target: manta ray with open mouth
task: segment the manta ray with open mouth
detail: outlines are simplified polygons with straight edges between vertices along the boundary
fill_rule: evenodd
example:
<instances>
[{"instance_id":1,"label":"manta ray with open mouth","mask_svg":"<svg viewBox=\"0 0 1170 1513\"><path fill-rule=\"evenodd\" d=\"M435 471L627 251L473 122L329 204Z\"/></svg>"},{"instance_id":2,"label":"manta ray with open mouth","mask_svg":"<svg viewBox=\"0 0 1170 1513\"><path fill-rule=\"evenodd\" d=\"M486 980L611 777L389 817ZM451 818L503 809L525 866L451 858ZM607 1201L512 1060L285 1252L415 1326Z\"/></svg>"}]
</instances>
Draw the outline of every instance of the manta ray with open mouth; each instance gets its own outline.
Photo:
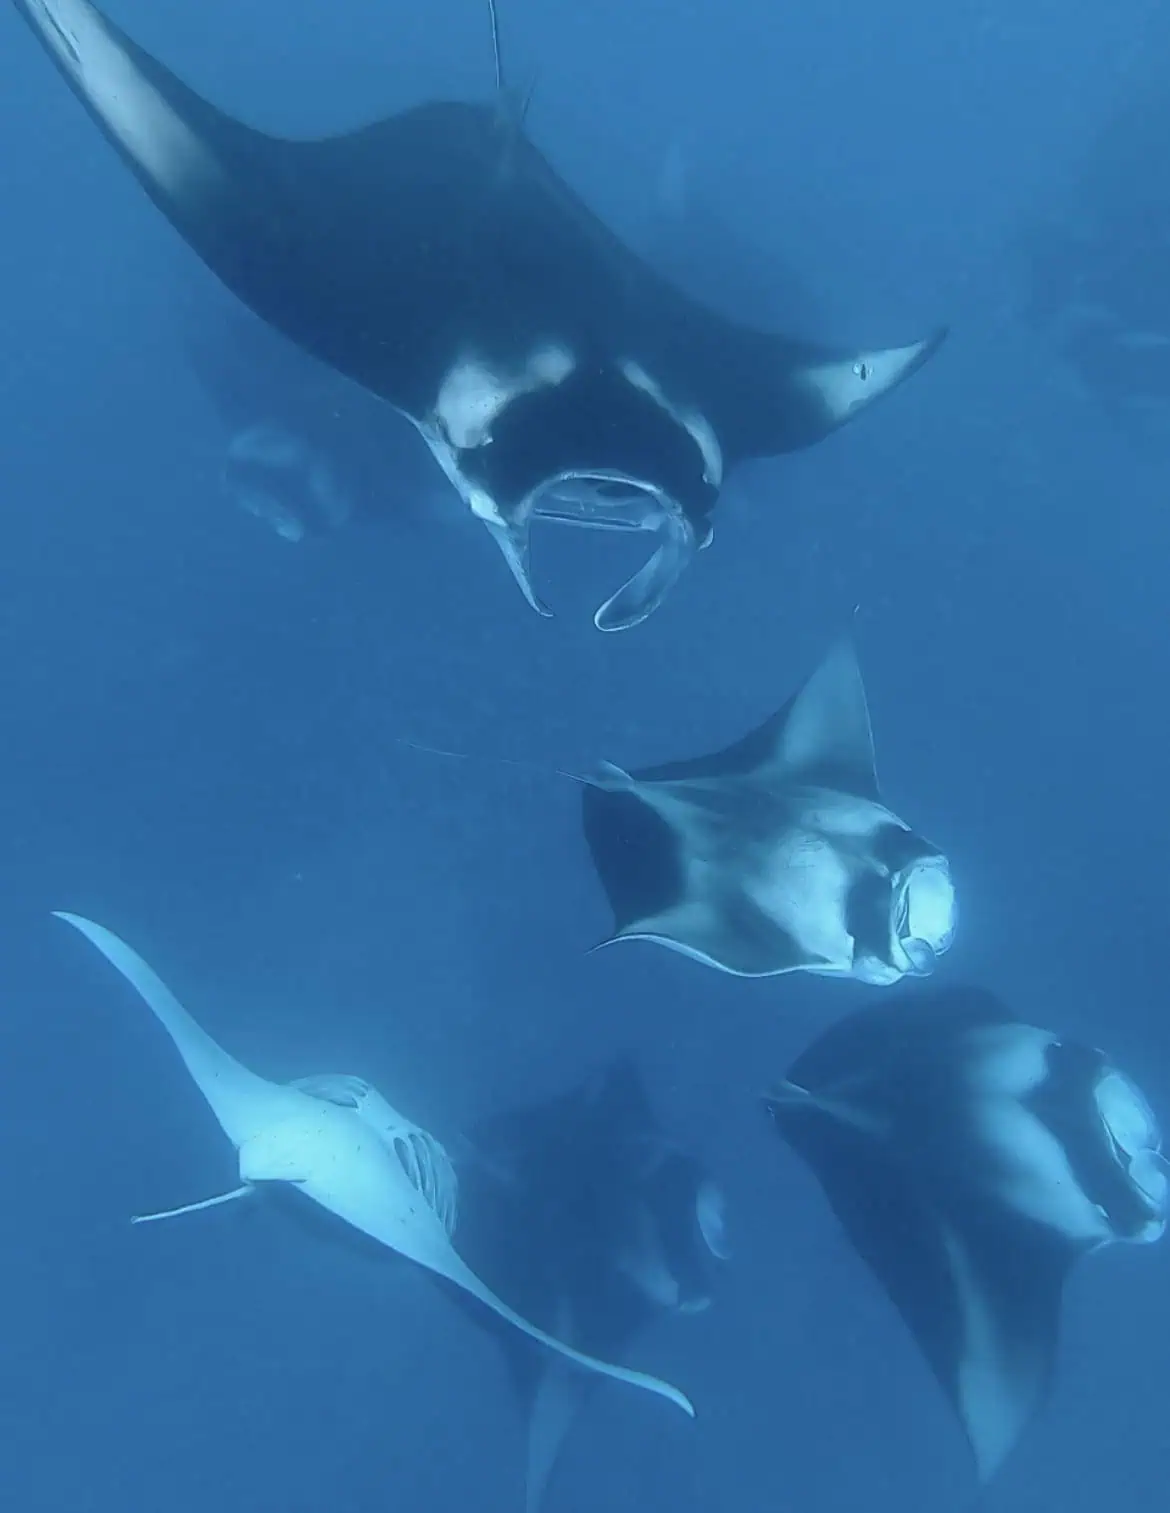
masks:
<instances>
[{"instance_id":1,"label":"manta ray with open mouth","mask_svg":"<svg viewBox=\"0 0 1170 1513\"><path fill-rule=\"evenodd\" d=\"M543 499L622 525L655 523L657 544L647 563L598 609L594 622L605 631L635 626L653 611L712 532L712 514L728 472L740 462L816 443L921 366L938 346L942 331L900 347L844 352L731 322L663 279L600 221L536 148L503 86L495 13L497 99L484 104L428 101L360 128L321 140L283 140L231 118L196 94L85 0L13 0L72 87L151 197L192 249L242 302L301 348L382 398L412 422L467 505L492 533L530 605L547 615L530 577L529 526Z\"/></svg>"}]
</instances>

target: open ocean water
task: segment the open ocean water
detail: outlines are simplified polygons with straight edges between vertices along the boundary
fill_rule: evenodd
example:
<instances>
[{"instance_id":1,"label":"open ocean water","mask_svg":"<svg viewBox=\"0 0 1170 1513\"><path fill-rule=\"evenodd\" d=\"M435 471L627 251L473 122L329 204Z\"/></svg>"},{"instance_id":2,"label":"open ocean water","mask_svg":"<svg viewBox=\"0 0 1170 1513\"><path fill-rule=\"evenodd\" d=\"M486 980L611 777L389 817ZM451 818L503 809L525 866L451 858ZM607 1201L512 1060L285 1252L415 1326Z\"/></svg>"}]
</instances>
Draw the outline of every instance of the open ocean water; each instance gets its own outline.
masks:
<instances>
[{"instance_id":1,"label":"open ocean water","mask_svg":"<svg viewBox=\"0 0 1170 1513\"><path fill-rule=\"evenodd\" d=\"M1115 113L1148 81L1170 78L1170 15L1147 0L1072 7L1049 0L835 0L794 8L746 0L503 0L510 69L535 85L525 129L600 215L631 239L672 151L761 274L798 281L821 338L876 346L951 327L941 352L886 403L812 449L744 469L720 507L714 543L645 625L605 637L589 621L633 549L602 533L539 529L533 559L553 620L528 610L487 535L459 504L288 544L224 497L222 420L187 360L177 308L227 300L88 121L11 5L0 6L0 692L0 1195L0 1508L27 1513L359 1513L523 1507L523 1432L500 1354L420 1269L356 1254L243 1204L136 1229L129 1219L234 1186L232 1152L147 1008L50 911L86 914L132 942L204 1024L248 1065L279 1081L327 1069L359 1072L452 1149L480 1117L561 1091L623 1050L636 1055L663 1123L723 1184L733 1254L705 1313L657 1322L625 1354L696 1400L697 1422L615 1383L600 1385L566 1443L546 1504L559 1513L671 1508L672 1513L963 1513L978 1493L964 1437L900 1320L844 1238L813 1178L769 1130L758 1097L824 1027L887 990L799 975L743 981L644 943L587 955L611 924L579 827L580 789L558 775L607 757L634 767L723 746L778 707L851 623L872 713L883 794L951 858L961 925L936 981L991 987L1023 1018L1105 1046L1170 1122L1170 1023L1167 1019L1170 435L1133 434L1028 314L1028 228L1085 208L1081 171ZM226 110L291 136L340 130L429 98L489 99L491 43L482 0L118 1L118 24ZM983 1499L996 1513L1157 1506L1170 1472L1170 1249L1116 1247L1073 1270L1051 1398ZM1119 203L1162 195L1170 226L1170 139L1135 129L1103 173ZM1136 301L1170 289L1170 242L1125 276ZM695 249L693 276L714 303L731 296L714 247ZM465 762L428 755L404 741L469 753Z\"/></svg>"}]
</instances>

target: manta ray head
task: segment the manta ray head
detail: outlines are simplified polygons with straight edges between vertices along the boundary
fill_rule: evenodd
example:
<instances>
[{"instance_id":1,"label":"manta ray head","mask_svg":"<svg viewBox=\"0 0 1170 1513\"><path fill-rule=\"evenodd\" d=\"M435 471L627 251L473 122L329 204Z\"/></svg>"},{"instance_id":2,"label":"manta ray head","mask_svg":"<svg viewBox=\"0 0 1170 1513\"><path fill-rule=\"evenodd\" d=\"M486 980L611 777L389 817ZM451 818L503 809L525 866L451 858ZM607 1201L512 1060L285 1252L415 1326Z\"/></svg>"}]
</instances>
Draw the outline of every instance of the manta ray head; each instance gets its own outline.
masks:
<instances>
[{"instance_id":1,"label":"manta ray head","mask_svg":"<svg viewBox=\"0 0 1170 1513\"><path fill-rule=\"evenodd\" d=\"M1143 1093L1133 1082L1114 1067L1107 1064L1093 1089L1095 1107L1115 1161L1126 1175L1143 1211L1143 1221L1122 1237L1134 1243L1150 1243L1160 1238L1165 1231L1170 1200L1170 1165L1162 1153L1162 1138L1159 1125Z\"/></svg>"},{"instance_id":2,"label":"manta ray head","mask_svg":"<svg viewBox=\"0 0 1170 1513\"><path fill-rule=\"evenodd\" d=\"M883 827L875 841L876 870L867 872L857 881L849 901L849 928L854 940L853 976L875 985L890 985L907 976L927 976L954 941L958 914L957 898L947 858L930 844L899 824Z\"/></svg>"},{"instance_id":3,"label":"manta ray head","mask_svg":"<svg viewBox=\"0 0 1170 1513\"><path fill-rule=\"evenodd\" d=\"M723 456L713 429L698 409L673 401L638 362L582 362L566 344L550 341L534 347L519 364L464 358L445 374L432 415L420 430L443 469L472 511L489 529L530 606L545 616L550 613L534 589L530 561L530 526L534 518L587 528L652 533L659 541L647 562L596 610L593 623L604 631L627 629L643 621L658 607L696 553L712 539L709 517L723 479Z\"/></svg>"}]
</instances>

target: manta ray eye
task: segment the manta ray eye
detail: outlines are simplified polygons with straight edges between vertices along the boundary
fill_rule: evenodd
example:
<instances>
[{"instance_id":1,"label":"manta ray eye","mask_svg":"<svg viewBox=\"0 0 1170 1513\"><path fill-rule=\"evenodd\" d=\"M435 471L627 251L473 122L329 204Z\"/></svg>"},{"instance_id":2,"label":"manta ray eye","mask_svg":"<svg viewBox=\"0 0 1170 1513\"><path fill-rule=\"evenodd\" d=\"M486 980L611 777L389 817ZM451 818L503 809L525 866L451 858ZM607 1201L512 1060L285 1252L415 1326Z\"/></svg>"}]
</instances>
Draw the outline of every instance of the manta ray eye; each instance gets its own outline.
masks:
<instances>
[{"instance_id":1,"label":"manta ray eye","mask_svg":"<svg viewBox=\"0 0 1170 1513\"><path fill-rule=\"evenodd\" d=\"M860 359L853 364L853 372L856 377L860 379L863 383L868 381L872 371L869 363L862 359Z\"/></svg>"}]
</instances>

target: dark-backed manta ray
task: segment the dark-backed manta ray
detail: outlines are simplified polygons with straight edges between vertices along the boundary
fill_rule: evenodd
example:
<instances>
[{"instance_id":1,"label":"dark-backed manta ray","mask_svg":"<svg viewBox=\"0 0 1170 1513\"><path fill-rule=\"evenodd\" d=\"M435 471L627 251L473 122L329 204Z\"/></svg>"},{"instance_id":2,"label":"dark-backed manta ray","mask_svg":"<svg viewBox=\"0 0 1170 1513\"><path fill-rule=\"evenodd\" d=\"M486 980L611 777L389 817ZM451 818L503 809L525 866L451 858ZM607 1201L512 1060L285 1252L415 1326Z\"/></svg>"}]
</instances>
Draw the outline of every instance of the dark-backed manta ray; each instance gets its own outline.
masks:
<instances>
[{"instance_id":1,"label":"dark-backed manta ray","mask_svg":"<svg viewBox=\"0 0 1170 1513\"><path fill-rule=\"evenodd\" d=\"M956 918L955 896L946 857L883 805L877 785L869 714L853 645L842 639L783 708L752 733L720 753L628 773L609 763L583 786L583 823L593 860L616 918L613 939L650 939L726 972L744 976L765 976L801 970L883 984L927 973L952 942Z\"/></svg>"},{"instance_id":2,"label":"dark-backed manta ray","mask_svg":"<svg viewBox=\"0 0 1170 1513\"><path fill-rule=\"evenodd\" d=\"M1163 1235L1169 1188L1158 1125L1142 1093L1101 1051L1016 1020L994 996L978 989L914 989L835 1024L796 1061L785 1080L764 1102L779 1133L813 1169L840 1223L899 1311L962 1422L983 1480L996 1472L1041 1404L1054 1366L1063 1284L1078 1256L1114 1242L1149 1243Z\"/></svg>"},{"instance_id":3,"label":"dark-backed manta ray","mask_svg":"<svg viewBox=\"0 0 1170 1513\"><path fill-rule=\"evenodd\" d=\"M407 420L380 399L307 354L218 287L193 278L185 261L177 300L180 340L192 369L228 433L221 478L224 493L238 507L267 524L283 541L298 542L359 522L408 523L471 517ZM686 288L675 267L680 264L702 287L725 287L762 307L764 292L778 276L775 257L764 258L742 242L700 196L673 183L680 170L677 152L667 155L666 170L652 195L652 217L639 250L650 264ZM643 492L621 483L569 480L538 497L533 516L553 523L610 532L659 531L662 513ZM784 307L807 318L816 303L806 289L792 287Z\"/></svg>"},{"instance_id":4,"label":"dark-backed manta ray","mask_svg":"<svg viewBox=\"0 0 1170 1513\"><path fill-rule=\"evenodd\" d=\"M460 1161L460 1252L495 1291L511 1298L525 1316L592 1355L621 1360L635 1337L657 1316L696 1313L709 1305L717 1262L728 1257L721 1191L701 1162L667 1138L656 1120L639 1069L631 1059L620 1056L565 1094L484 1120L470 1132L468 1158ZM586 1374L560 1363L482 1310L475 1310L506 1352L509 1373L527 1424L527 1513L537 1513L565 1438L589 1393Z\"/></svg>"},{"instance_id":5,"label":"dark-backed manta ray","mask_svg":"<svg viewBox=\"0 0 1170 1513\"><path fill-rule=\"evenodd\" d=\"M588 209L525 134L521 114L495 104L428 102L346 134L322 140L279 140L229 117L194 93L86 0L13 0L90 113L163 213L200 258L254 312L310 353L390 403L413 422L463 500L490 529L530 604L544 614L529 569L529 523L540 497L569 483L614 484L642 495L662 519L662 540L645 566L598 610L594 622L607 631L635 625L653 610L712 531L711 514L726 475L740 460L804 447L823 438L924 364L944 333L889 349L844 352L731 323L659 277Z\"/></svg>"},{"instance_id":6,"label":"dark-backed manta ray","mask_svg":"<svg viewBox=\"0 0 1170 1513\"><path fill-rule=\"evenodd\" d=\"M661 1395L693 1416L693 1406L679 1390L653 1377L597 1359L556 1338L517 1313L475 1274L454 1247L458 1202L458 1180L446 1150L436 1138L398 1113L363 1079L346 1074L322 1074L286 1084L273 1083L246 1069L205 1033L151 969L129 946L103 927L72 913L57 915L79 930L140 994L170 1036L187 1069L238 1153L239 1187L221 1196L146 1217L168 1218L245 1197L269 1183L291 1188L373 1241L437 1274L515 1328L576 1365ZM523 1247L523 1235L513 1235L516 1246Z\"/></svg>"}]
</instances>

